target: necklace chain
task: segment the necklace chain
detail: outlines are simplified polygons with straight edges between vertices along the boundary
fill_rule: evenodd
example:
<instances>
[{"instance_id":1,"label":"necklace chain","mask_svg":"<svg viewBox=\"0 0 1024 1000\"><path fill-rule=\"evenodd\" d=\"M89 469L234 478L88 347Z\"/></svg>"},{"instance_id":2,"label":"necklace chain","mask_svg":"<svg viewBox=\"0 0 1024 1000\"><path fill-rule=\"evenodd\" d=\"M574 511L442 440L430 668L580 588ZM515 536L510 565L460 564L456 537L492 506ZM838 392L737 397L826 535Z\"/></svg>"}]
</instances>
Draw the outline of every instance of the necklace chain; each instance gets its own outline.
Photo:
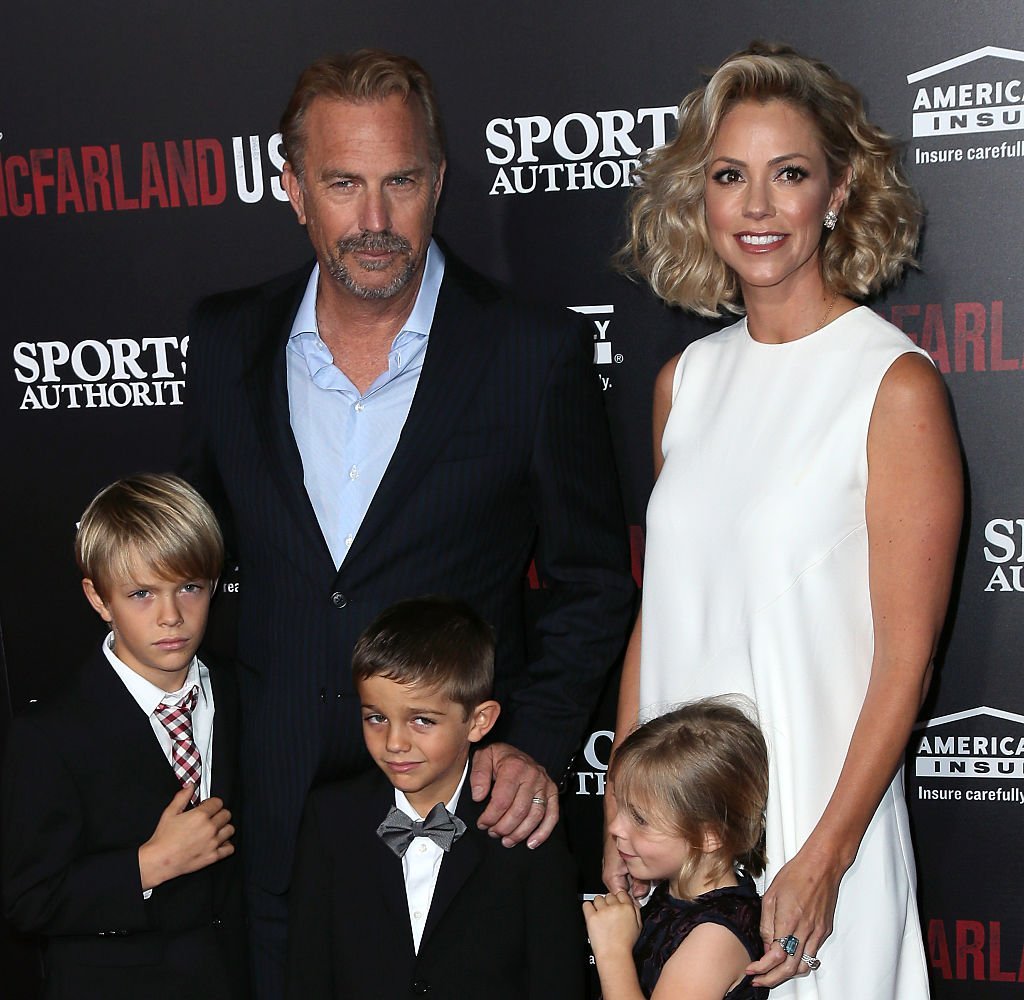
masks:
<instances>
[{"instance_id":1,"label":"necklace chain","mask_svg":"<svg viewBox=\"0 0 1024 1000\"><path fill-rule=\"evenodd\" d=\"M825 312L822 318L818 324L803 336L807 336L818 331L824 327L828 321L836 304L838 297L838 290L834 290L832 294ZM749 322L749 315L748 313L747 324L748 333L750 329Z\"/></svg>"},{"instance_id":2,"label":"necklace chain","mask_svg":"<svg viewBox=\"0 0 1024 1000\"><path fill-rule=\"evenodd\" d=\"M818 325L810 332L815 332L825 326L837 301L838 294L838 290L834 290L827 309Z\"/></svg>"}]
</instances>

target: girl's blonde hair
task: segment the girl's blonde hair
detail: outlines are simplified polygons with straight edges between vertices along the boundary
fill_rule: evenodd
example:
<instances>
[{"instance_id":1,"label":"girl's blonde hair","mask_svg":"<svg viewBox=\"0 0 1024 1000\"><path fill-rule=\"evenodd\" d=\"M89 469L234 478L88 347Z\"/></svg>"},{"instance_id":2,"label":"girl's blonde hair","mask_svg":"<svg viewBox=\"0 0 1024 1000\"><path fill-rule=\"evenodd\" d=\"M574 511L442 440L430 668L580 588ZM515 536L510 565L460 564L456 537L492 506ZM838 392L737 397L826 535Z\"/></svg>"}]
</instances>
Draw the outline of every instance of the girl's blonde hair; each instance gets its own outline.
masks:
<instances>
[{"instance_id":1,"label":"girl's blonde hair","mask_svg":"<svg viewBox=\"0 0 1024 1000\"><path fill-rule=\"evenodd\" d=\"M654 828L685 839L693 850L678 877L683 890L708 856L704 852L705 836L712 833L722 845L712 856L708 877L720 878L737 862L754 875L763 873L765 865L765 810L768 792L768 764L766 743L758 726L727 696L696 701L650 721L633 731L616 751L609 771L617 808L639 811Z\"/></svg>"},{"instance_id":2,"label":"girl's blonde hair","mask_svg":"<svg viewBox=\"0 0 1024 1000\"><path fill-rule=\"evenodd\" d=\"M861 94L823 62L806 58L787 46L758 42L726 59L703 86L684 97L678 111L678 132L673 141L653 152L640 169L630 203L630 238L618 257L624 269L642 276L665 302L711 317L724 309L740 314L743 310L737 277L712 249L704 208L706 173L722 120L739 102L785 101L806 115L816 128L834 183L850 170L849 193L834 231L822 230L821 267L826 288L840 294L862 299L897 279L906 265L916 266L915 256L922 216L920 201L906 179L894 139L866 119Z\"/></svg>"}]
</instances>

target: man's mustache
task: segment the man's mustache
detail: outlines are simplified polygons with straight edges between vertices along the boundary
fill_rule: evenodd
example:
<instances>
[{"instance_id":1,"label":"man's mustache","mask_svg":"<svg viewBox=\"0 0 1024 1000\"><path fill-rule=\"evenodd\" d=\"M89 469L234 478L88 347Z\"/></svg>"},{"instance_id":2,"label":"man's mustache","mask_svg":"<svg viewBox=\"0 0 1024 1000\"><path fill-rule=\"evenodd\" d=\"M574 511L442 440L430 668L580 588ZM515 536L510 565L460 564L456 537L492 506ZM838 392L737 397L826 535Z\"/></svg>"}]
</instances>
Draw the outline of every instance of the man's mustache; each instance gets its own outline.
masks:
<instances>
[{"instance_id":1,"label":"man's mustache","mask_svg":"<svg viewBox=\"0 0 1024 1000\"><path fill-rule=\"evenodd\" d=\"M412 249L410 242L404 237L385 230L378 232L364 232L359 235L339 240L335 247L339 253L358 252L367 252L374 253L387 252L410 253Z\"/></svg>"}]
</instances>

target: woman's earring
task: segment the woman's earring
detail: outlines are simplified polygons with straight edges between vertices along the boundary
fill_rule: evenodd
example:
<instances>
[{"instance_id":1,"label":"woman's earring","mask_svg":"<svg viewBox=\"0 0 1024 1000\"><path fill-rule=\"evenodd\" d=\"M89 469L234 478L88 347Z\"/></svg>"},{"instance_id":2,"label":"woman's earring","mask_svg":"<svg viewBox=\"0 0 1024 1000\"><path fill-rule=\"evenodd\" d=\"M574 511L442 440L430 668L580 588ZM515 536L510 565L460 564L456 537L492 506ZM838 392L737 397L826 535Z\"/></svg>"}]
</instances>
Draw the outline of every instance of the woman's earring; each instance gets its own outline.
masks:
<instances>
[{"instance_id":1,"label":"woman's earring","mask_svg":"<svg viewBox=\"0 0 1024 1000\"><path fill-rule=\"evenodd\" d=\"M831 231L834 230L838 220L838 215L831 207L826 213L823 222L824 227Z\"/></svg>"}]
</instances>

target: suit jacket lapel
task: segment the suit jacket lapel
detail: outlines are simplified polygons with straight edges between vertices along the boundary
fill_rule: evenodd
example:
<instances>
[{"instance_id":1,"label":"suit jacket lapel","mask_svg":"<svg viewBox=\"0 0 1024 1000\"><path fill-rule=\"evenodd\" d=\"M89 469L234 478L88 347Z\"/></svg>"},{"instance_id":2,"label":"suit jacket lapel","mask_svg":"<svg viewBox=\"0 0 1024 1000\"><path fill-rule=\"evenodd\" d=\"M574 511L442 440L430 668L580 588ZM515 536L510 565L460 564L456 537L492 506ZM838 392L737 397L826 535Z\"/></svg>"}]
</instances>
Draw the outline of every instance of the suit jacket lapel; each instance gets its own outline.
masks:
<instances>
[{"instance_id":1,"label":"suit jacket lapel","mask_svg":"<svg viewBox=\"0 0 1024 1000\"><path fill-rule=\"evenodd\" d=\"M395 451L342 567L342 572L357 561L362 549L372 544L380 529L402 508L416 482L434 460L438 452L461 422L465 407L477 390L480 374L492 351L487 336L487 298L492 294L449 254L432 324L424 362L413 401Z\"/></svg>"},{"instance_id":2,"label":"suit jacket lapel","mask_svg":"<svg viewBox=\"0 0 1024 1000\"><path fill-rule=\"evenodd\" d=\"M180 789L180 785L171 765L164 755L148 717L143 711L112 668L104 653L100 651L88 664L82 675L82 702L89 703L96 734L117 733L117 745L113 749L118 759L132 762L131 777L145 796L161 802L165 807ZM111 774L111 780L124 780L124 776Z\"/></svg>"},{"instance_id":3,"label":"suit jacket lapel","mask_svg":"<svg viewBox=\"0 0 1024 1000\"><path fill-rule=\"evenodd\" d=\"M394 941L395 959L412 964L415 957L403 870L401 861L376 834L376 829L395 802L393 788L382 773L377 773L371 794L366 799L368 818L365 828L367 839L364 855L369 869L365 883L370 886L375 897L379 899L385 912L385 922L378 932Z\"/></svg>"},{"instance_id":4,"label":"suit jacket lapel","mask_svg":"<svg viewBox=\"0 0 1024 1000\"><path fill-rule=\"evenodd\" d=\"M334 564L304 485L301 456L291 428L287 388L286 348L291 326L309 278L309 266L267 295L263 313L254 319L255 336L250 357L246 358L245 379L260 440L268 454L268 467L285 504L308 541L326 559L328 571L333 571Z\"/></svg>"},{"instance_id":5,"label":"suit jacket lapel","mask_svg":"<svg viewBox=\"0 0 1024 1000\"><path fill-rule=\"evenodd\" d=\"M460 795L456 813L466 824L466 832L443 858L420 945L420 954L424 951L434 930L463 886L479 865L486 847L487 834L477 828L477 821L482 811L482 804L473 801L467 778Z\"/></svg>"},{"instance_id":6,"label":"suit jacket lapel","mask_svg":"<svg viewBox=\"0 0 1024 1000\"><path fill-rule=\"evenodd\" d=\"M232 798L237 760L236 743L239 734L236 699L222 671L227 668L218 668L207 663L214 703L214 722L212 764L210 792L212 796L220 797L233 809Z\"/></svg>"}]
</instances>

